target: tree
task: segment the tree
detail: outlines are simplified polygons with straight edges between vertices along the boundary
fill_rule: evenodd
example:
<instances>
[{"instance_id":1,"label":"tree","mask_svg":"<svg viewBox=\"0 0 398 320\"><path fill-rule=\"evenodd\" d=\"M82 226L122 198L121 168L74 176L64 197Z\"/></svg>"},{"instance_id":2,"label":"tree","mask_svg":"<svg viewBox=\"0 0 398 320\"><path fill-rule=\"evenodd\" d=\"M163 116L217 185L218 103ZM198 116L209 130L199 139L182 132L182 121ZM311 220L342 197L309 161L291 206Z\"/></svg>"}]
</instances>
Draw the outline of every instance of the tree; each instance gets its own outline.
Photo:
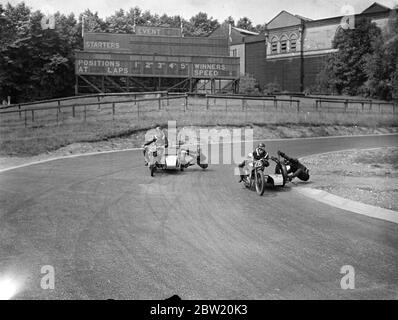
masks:
<instances>
[{"instance_id":1,"label":"tree","mask_svg":"<svg viewBox=\"0 0 398 320\"><path fill-rule=\"evenodd\" d=\"M236 26L239 28L244 29L250 31L255 31L255 29L252 24L252 22L249 18L245 17L243 17L239 19Z\"/></svg>"},{"instance_id":2,"label":"tree","mask_svg":"<svg viewBox=\"0 0 398 320\"><path fill-rule=\"evenodd\" d=\"M42 30L41 25L43 15L40 11L32 12L24 10L28 22L16 29L15 40L10 36L0 50L0 90L4 96L11 95L15 101L20 101L69 95L73 95L74 65L73 51L79 47L79 29L73 14L67 17L58 13L55 14L56 26L55 30ZM10 19L10 24L14 23L15 14L21 7L9 7L8 13L13 13L14 18Z\"/></svg>"},{"instance_id":3,"label":"tree","mask_svg":"<svg viewBox=\"0 0 398 320\"><path fill-rule=\"evenodd\" d=\"M229 24L233 26L235 26L235 21L232 16L228 16L224 21L223 24Z\"/></svg>"},{"instance_id":4,"label":"tree","mask_svg":"<svg viewBox=\"0 0 398 320\"><path fill-rule=\"evenodd\" d=\"M398 98L397 89L398 70L397 66L398 62L398 17L396 11L392 11L386 28L382 36L375 39L372 44L373 46L373 54L368 54L366 57L365 72L368 78L362 89L363 93L366 95L383 99L392 99L394 96Z\"/></svg>"},{"instance_id":5,"label":"tree","mask_svg":"<svg viewBox=\"0 0 398 320\"><path fill-rule=\"evenodd\" d=\"M17 40L19 38L23 38L27 33L29 28L30 22L30 10L23 2L13 7L9 2L4 9L1 5L0 14L0 48L12 42Z\"/></svg>"},{"instance_id":6,"label":"tree","mask_svg":"<svg viewBox=\"0 0 398 320\"><path fill-rule=\"evenodd\" d=\"M207 14L202 12L199 12L198 14L192 17L189 21L189 22L184 25L184 34L192 36L207 36L217 28L220 26L219 22L215 19L213 19L213 17L208 18Z\"/></svg>"},{"instance_id":7,"label":"tree","mask_svg":"<svg viewBox=\"0 0 398 320\"><path fill-rule=\"evenodd\" d=\"M117 11L111 16L106 19L107 27L107 31L111 33L133 33L134 31L134 17L130 15L125 15L125 13L123 9L121 9ZM137 20L140 17L136 17Z\"/></svg>"},{"instance_id":8,"label":"tree","mask_svg":"<svg viewBox=\"0 0 398 320\"><path fill-rule=\"evenodd\" d=\"M163 14L163 15L159 17L158 22L160 26L178 28L180 28L181 24L181 21L183 24L187 22L181 17L179 16L168 16L167 14Z\"/></svg>"},{"instance_id":9,"label":"tree","mask_svg":"<svg viewBox=\"0 0 398 320\"><path fill-rule=\"evenodd\" d=\"M333 48L339 50L328 59L322 74L323 81L327 82L329 89L336 90L338 94L348 94L352 95L361 94L362 86L367 80L367 75L365 71L365 67L367 60L367 55L372 55L374 50L373 47L374 40L381 36L381 31L376 24L365 18L358 19L355 29L342 29L338 30L333 42Z\"/></svg>"},{"instance_id":10,"label":"tree","mask_svg":"<svg viewBox=\"0 0 398 320\"><path fill-rule=\"evenodd\" d=\"M255 29L255 31L261 34L265 33L265 32L267 29L267 25L265 22L264 24L260 24L256 25L254 29Z\"/></svg>"}]
</instances>

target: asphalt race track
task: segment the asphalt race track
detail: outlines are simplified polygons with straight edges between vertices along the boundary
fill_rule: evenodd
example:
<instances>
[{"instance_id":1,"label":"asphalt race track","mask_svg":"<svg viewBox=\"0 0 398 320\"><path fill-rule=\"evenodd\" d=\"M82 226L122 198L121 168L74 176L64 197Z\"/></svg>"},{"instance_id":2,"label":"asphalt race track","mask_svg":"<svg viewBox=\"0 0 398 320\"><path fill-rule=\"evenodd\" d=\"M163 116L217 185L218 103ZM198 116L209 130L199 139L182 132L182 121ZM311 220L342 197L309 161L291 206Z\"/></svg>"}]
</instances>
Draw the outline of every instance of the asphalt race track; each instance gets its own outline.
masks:
<instances>
[{"instance_id":1,"label":"asphalt race track","mask_svg":"<svg viewBox=\"0 0 398 320\"><path fill-rule=\"evenodd\" d=\"M0 174L0 277L14 279L19 289L14 299L163 299L176 294L185 299L398 299L398 224L347 212L304 197L294 190L298 186L292 185L279 190L267 190L262 198L238 184L233 165L212 165L205 171L196 166L181 172L159 173L152 179L144 166L141 151L111 153L58 160L6 171ZM397 135L381 136L274 141L266 142L268 151L273 155L279 149L296 156L359 147L398 146ZM340 270L345 264L355 267L355 290L343 290L340 286ZM41 269L45 264L55 267L55 290L43 290L40 286L42 276Z\"/></svg>"}]
</instances>

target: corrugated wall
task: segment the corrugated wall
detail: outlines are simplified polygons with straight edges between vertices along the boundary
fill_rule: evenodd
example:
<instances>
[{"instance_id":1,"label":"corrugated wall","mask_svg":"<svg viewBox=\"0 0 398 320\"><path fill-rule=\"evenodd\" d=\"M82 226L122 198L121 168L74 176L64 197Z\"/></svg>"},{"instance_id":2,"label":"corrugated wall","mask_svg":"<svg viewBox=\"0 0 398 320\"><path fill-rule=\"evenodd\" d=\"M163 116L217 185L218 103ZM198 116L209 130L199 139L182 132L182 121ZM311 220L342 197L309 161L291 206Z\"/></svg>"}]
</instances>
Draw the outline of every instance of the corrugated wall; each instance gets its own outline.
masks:
<instances>
[{"instance_id":1,"label":"corrugated wall","mask_svg":"<svg viewBox=\"0 0 398 320\"><path fill-rule=\"evenodd\" d=\"M266 51L265 42L255 42L251 43L245 43L245 73L253 76L258 82L262 89L266 82L265 71Z\"/></svg>"},{"instance_id":2,"label":"corrugated wall","mask_svg":"<svg viewBox=\"0 0 398 320\"><path fill-rule=\"evenodd\" d=\"M264 73L264 84L274 83L278 83L282 91L287 91L296 92L300 91L300 75L301 61L299 57L289 58L282 59L268 60L265 62Z\"/></svg>"},{"instance_id":3,"label":"corrugated wall","mask_svg":"<svg viewBox=\"0 0 398 320\"><path fill-rule=\"evenodd\" d=\"M305 55L304 60L304 89L308 88L316 83L316 80L317 76L322 69L329 55L317 55L319 56L306 57Z\"/></svg>"}]
</instances>

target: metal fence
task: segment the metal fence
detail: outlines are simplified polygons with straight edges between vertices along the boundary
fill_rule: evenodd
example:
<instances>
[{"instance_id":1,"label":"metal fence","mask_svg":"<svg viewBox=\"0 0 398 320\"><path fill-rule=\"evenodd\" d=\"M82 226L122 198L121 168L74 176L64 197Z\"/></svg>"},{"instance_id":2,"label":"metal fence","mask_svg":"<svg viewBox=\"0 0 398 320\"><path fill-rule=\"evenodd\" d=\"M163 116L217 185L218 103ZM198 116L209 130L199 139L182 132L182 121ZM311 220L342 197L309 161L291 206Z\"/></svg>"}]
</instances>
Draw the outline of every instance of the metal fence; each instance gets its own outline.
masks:
<instances>
[{"instance_id":1,"label":"metal fence","mask_svg":"<svg viewBox=\"0 0 398 320\"><path fill-rule=\"evenodd\" d=\"M200 96L188 94L170 93L163 91L157 92L147 92L107 94L99 94L56 99L7 106L0 109L0 124L3 128L8 127L23 127L33 126L38 127L88 121L88 119L95 121L127 119L136 121L141 119L144 114L162 111L178 113L187 111L194 112L225 114L234 114L238 117L251 112L272 113L317 113L366 114L396 114L396 105L392 102L382 102L365 99L343 99L335 97L302 97L291 95L285 97L281 96L207 95ZM182 100L182 104L170 105L170 101ZM145 97L149 95L154 97Z\"/></svg>"},{"instance_id":2,"label":"metal fence","mask_svg":"<svg viewBox=\"0 0 398 320\"><path fill-rule=\"evenodd\" d=\"M139 120L142 113L161 110L170 105L170 100L184 100L179 111L186 111L188 107L188 95L184 94L173 95L171 96L158 94L157 97L133 99L122 99L111 101L102 101L100 100L92 102L80 102L66 104L48 105L38 105L26 104L23 109L19 107L16 109L9 108L0 110L0 124L4 127L20 126L22 123L24 127L31 125L38 127L54 124L67 123L72 123L78 121L86 122L90 118L95 118L98 120L111 117L113 121L119 116L129 114L129 116L135 114L134 118ZM99 95L101 98L106 96Z\"/></svg>"}]
</instances>

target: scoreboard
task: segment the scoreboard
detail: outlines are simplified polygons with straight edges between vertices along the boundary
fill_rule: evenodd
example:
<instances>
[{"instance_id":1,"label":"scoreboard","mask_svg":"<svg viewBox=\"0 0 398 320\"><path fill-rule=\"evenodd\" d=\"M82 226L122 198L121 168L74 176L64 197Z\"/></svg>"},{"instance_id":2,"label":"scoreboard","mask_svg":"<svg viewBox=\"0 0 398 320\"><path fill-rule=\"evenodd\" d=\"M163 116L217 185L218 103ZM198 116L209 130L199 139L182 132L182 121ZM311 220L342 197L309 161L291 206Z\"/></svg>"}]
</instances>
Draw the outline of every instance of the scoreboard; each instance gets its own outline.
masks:
<instances>
[{"instance_id":1,"label":"scoreboard","mask_svg":"<svg viewBox=\"0 0 398 320\"><path fill-rule=\"evenodd\" d=\"M102 75L125 76L171 77L187 78L188 77L206 79L204 78L234 79L239 76L239 57L197 56L175 56L134 54L106 52L108 53L84 51L76 51L75 69L76 75Z\"/></svg>"},{"instance_id":2,"label":"scoreboard","mask_svg":"<svg viewBox=\"0 0 398 320\"><path fill-rule=\"evenodd\" d=\"M226 38L190 37L183 37L171 36L168 34L175 34L175 29L160 28L136 27L136 34L122 34L100 33L90 33L86 32L84 35L84 50L90 51L111 52L123 52L145 54L172 55L205 56L229 56L228 41Z\"/></svg>"},{"instance_id":3,"label":"scoreboard","mask_svg":"<svg viewBox=\"0 0 398 320\"><path fill-rule=\"evenodd\" d=\"M83 50L75 51L75 75L83 77L88 74L95 81L101 81L94 76L141 77L154 78L150 81L156 78L176 78L217 79L234 80L240 77L240 57L229 57L228 39L224 37L183 37L180 28L151 27L147 26L136 26L133 34L102 33L88 32L84 33L83 42Z\"/></svg>"},{"instance_id":4,"label":"scoreboard","mask_svg":"<svg viewBox=\"0 0 398 320\"><path fill-rule=\"evenodd\" d=\"M135 34L139 35L156 36L180 37L182 37L182 33L180 28L174 28L160 27L140 26L136 26L135 29Z\"/></svg>"}]
</instances>

